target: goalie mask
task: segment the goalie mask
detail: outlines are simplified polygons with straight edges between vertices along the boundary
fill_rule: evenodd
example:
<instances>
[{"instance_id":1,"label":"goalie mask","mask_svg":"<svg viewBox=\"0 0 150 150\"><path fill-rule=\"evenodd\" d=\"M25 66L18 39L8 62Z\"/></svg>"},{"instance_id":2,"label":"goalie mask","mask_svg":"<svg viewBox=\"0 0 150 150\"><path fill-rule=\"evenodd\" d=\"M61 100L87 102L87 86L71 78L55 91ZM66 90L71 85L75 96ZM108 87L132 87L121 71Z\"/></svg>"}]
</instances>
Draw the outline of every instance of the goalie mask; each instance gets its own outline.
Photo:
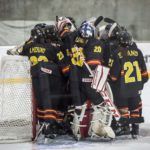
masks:
<instances>
[{"instance_id":1,"label":"goalie mask","mask_svg":"<svg viewBox=\"0 0 150 150\"><path fill-rule=\"evenodd\" d=\"M93 27L90 23L84 22L83 22L80 27L79 29L79 33L82 38L89 38L94 37L94 32L95 30L94 25Z\"/></svg>"}]
</instances>

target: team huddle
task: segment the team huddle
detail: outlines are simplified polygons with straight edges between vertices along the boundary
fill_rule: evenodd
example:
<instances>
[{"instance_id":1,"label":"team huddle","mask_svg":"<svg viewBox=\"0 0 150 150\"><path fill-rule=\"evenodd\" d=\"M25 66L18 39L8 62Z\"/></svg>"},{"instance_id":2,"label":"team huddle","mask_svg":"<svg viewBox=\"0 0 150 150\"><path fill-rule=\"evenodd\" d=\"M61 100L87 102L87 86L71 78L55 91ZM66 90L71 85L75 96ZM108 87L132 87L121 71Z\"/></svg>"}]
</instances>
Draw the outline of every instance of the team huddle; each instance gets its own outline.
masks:
<instances>
[{"instance_id":1,"label":"team huddle","mask_svg":"<svg viewBox=\"0 0 150 150\"><path fill-rule=\"evenodd\" d=\"M114 139L116 136L127 135L131 134L133 138L137 138L139 131L139 124L145 121L142 115L142 107L141 92L145 83L148 81L148 73L141 50L138 48L131 35L124 26L122 26L110 18L105 18L101 16L97 18L91 18L82 22L78 28L73 17L57 17L54 25L49 25L42 23L35 25L31 32L30 38L20 47L12 50L8 50L6 54L13 55L19 55L28 56L31 63L31 71L32 83L37 105L37 124L40 128L37 132L36 141L41 134L44 139L55 139L59 136L68 134L78 140L85 139L86 137L90 137ZM106 24L100 27L100 25L102 21Z\"/></svg>"}]
</instances>

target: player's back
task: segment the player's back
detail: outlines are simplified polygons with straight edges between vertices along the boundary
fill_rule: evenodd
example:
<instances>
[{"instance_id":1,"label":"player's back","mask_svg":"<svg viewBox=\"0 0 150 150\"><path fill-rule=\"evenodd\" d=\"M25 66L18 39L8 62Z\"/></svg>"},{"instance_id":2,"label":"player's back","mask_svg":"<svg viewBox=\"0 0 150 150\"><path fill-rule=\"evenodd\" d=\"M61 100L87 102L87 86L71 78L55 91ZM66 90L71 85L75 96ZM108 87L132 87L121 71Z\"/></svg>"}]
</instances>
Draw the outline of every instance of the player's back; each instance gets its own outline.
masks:
<instances>
[{"instance_id":1,"label":"player's back","mask_svg":"<svg viewBox=\"0 0 150 150\"><path fill-rule=\"evenodd\" d=\"M130 97L138 95L139 91L143 89L142 75L141 72L142 67L141 65L141 61L140 57L143 57L140 50L134 46L130 45L132 46L126 47L119 47L117 52L117 56L119 60L120 68L120 76L117 83L119 86L120 92L120 96L126 97Z\"/></svg>"},{"instance_id":2,"label":"player's back","mask_svg":"<svg viewBox=\"0 0 150 150\"><path fill-rule=\"evenodd\" d=\"M32 42L30 43L29 43L25 45L24 46L22 52L20 52L20 55L24 55L29 57L31 64L31 74L34 75L39 73L40 71L41 73L41 67L51 68L53 70L58 70L57 67L58 69L57 62L58 61L56 57L56 56L59 51L59 49L58 48L54 46L49 43L40 43ZM57 71L52 71L55 72Z\"/></svg>"}]
</instances>

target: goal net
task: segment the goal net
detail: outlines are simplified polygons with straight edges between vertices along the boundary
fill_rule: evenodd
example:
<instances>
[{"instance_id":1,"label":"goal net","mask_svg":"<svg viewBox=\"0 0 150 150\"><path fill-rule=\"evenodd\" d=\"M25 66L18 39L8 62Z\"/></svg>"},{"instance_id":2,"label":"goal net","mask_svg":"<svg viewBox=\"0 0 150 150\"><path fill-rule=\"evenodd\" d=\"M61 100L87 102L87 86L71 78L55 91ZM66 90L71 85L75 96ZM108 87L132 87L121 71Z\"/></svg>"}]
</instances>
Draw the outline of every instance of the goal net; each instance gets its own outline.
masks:
<instances>
[{"instance_id":1,"label":"goal net","mask_svg":"<svg viewBox=\"0 0 150 150\"><path fill-rule=\"evenodd\" d=\"M34 131L33 123L33 119L34 117L32 112L33 108L32 97L32 90L30 72L30 64L27 57L19 56L2 56L0 60L0 143L4 143L19 142L31 141L33 137L33 129Z\"/></svg>"}]
</instances>

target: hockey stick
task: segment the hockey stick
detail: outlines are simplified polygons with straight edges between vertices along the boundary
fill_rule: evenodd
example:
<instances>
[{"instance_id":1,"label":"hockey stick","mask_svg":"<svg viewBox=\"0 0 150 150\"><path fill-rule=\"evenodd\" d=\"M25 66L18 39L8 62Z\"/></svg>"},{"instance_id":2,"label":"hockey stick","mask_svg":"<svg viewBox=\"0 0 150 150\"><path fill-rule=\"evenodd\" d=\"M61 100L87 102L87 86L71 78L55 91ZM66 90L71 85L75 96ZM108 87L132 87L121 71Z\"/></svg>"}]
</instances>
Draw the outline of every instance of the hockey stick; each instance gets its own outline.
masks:
<instances>
[{"instance_id":1,"label":"hockey stick","mask_svg":"<svg viewBox=\"0 0 150 150\"><path fill-rule=\"evenodd\" d=\"M110 95L111 93L110 94L107 92L111 92L111 90L111 89L108 83L106 82L104 90L99 93L102 95L102 96L104 100L104 101L109 108L113 115L116 121L119 121L121 117L121 116L118 110L112 101L111 97L110 99L111 96Z\"/></svg>"},{"instance_id":2,"label":"hockey stick","mask_svg":"<svg viewBox=\"0 0 150 150\"><path fill-rule=\"evenodd\" d=\"M34 137L34 142L36 142L43 129L45 125L44 122L39 129L37 133L35 139Z\"/></svg>"},{"instance_id":3,"label":"hockey stick","mask_svg":"<svg viewBox=\"0 0 150 150\"><path fill-rule=\"evenodd\" d=\"M56 16L56 22L58 22L58 18L60 17Z\"/></svg>"},{"instance_id":4,"label":"hockey stick","mask_svg":"<svg viewBox=\"0 0 150 150\"><path fill-rule=\"evenodd\" d=\"M103 20L103 16L100 16L95 20L94 25L95 27Z\"/></svg>"},{"instance_id":5,"label":"hockey stick","mask_svg":"<svg viewBox=\"0 0 150 150\"><path fill-rule=\"evenodd\" d=\"M91 69L88 64L84 61L83 60L84 64L88 70L90 74L90 77L94 77L94 75Z\"/></svg>"},{"instance_id":6,"label":"hockey stick","mask_svg":"<svg viewBox=\"0 0 150 150\"><path fill-rule=\"evenodd\" d=\"M112 27L114 23L115 25L115 22L119 29L123 28L119 25L119 23L112 19L108 18L104 18L104 22L112 24Z\"/></svg>"},{"instance_id":7,"label":"hockey stick","mask_svg":"<svg viewBox=\"0 0 150 150\"><path fill-rule=\"evenodd\" d=\"M14 47L15 48L9 49L7 50L7 54L10 55L18 55L19 53L18 49L19 50L22 46L23 48L24 43L23 43L19 45Z\"/></svg>"},{"instance_id":8,"label":"hockey stick","mask_svg":"<svg viewBox=\"0 0 150 150\"><path fill-rule=\"evenodd\" d=\"M19 51L25 44L26 43L30 41L31 40L32 40L30 37L29 39L19 45L18 45L11 49L8 49L7 52L8 55L19 55Z\"/></svg>"},{"instance_id":9,"label":"hockey stick","mask_svg":"<svg viewBox=\"0 0 150 150\"><path fill-rule=\"evenodd\" d=\"M111 36L111 35L114 29L117 27L121 30L121 26L115 21L112 19L108 18L104 18L104 21L107 23L113 24L112 25L109 30L108 35L110 38Z\"/></svg>"},{"instance_id":10,"label":"hockey stick","mask_svg":"<svg viewBox=\"0 0 150 150\"><path fill-rule=\"evenodd\" d=\"M106 17L105 19L104 17L104 21L107 23L115 23L117 22L112 19Z\"/></svg>"},{"instance_id":11,"label":"hockey stick","mask_svg":"<svg viewBox=\"0 0 150 150\"><path fill-rule=\"evenodd\" d=\"M91 77L95 76L94 75L91 69L87 63L86 64L85 60L83 60L84 65L85 65L89 72ZM83 55L79 50L77 46L75 46L76 50L76 51L79 55L79 56L83 58L84 56Z\"/></svg>"}]
</instances>

